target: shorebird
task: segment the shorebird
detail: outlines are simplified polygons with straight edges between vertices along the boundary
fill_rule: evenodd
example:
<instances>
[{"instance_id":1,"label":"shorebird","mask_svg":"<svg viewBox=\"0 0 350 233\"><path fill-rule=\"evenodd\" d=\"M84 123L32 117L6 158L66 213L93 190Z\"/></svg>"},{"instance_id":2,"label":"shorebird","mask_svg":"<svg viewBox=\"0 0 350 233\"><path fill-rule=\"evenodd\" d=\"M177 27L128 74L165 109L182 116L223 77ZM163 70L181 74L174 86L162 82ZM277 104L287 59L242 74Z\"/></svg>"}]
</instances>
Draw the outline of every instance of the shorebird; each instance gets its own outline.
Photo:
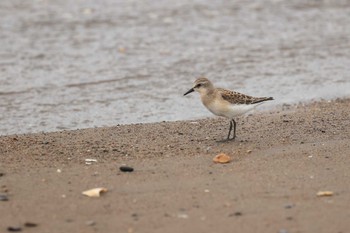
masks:
<instances>
[{"instance_id":1,"label":"shorebird","mask_svg":"<svg viewBox=\"0 0 350 233\"><path fill-rule=\"evenodd\" d=\"M273 97L254 97L250 96L237 92L225 89L220 88L216 88L206 77L201 77L194 81L194 86L184 94L184 96L195 91L199 93L203 104L209 111L218 116L226 117L226 118L230 119L230 125L228 135L226 140L232 140L236 138L236 121L233 119L236 117L242 115L268 100L273 100ZM233 128L233 136L231 139L230 136Z\"/></svg>"}]
</instances>

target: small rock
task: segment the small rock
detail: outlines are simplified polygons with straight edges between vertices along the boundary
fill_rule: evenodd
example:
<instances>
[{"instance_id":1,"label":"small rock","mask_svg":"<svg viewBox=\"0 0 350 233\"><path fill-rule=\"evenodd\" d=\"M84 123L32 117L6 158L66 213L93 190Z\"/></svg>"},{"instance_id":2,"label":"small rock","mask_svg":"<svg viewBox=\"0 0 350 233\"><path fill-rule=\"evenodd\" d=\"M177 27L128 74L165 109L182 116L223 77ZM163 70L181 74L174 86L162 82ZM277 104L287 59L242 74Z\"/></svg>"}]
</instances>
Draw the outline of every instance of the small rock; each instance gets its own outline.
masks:
<instances>
[{"instance_id":1,"label":"small rock","mask_svg":"<svg viewBox=\"0 0 350 233\"><path fill-rule=\"evenodd\" d=\"M171 215L167 213L164 213L164 217L171 217Z\"/></svg>"},{"instance_id":2,"label":"small rock","mask_svg":"<svg viewBox=\"0 0 350 233\"><path fill-rule=\"evenodd\" d=\"M95 221L91 220L87 221L84 223L89 226L93 226L97 223Z\"/></svg>"},{"instance_id":3,"label":"small rock","mask_svg":"<svg viewBox=\"0 0 350 233\"><path fill-rule=\"evenodd\" d=\"M11 226L7 228L8 231L13 232L17 232L22 231L22 228L18 226Z\"/></svg>"},{"instance_id":4,"label":"small rock","mask_svg":"<svg viewBox=\"0 0 350 233\"><path fill-rule=\"evenodd\" d=\"M176 216L179 218L184 219L188 219L189 218L188 214L182 213L180 213Z\"/></svg>"},{"instance_id":5,"label":"small rock","mask_svg":"<svg viewBox=\"0 0 350 233\"><path fill-rule=\"evenodd\" d=\"M24 226L27 227L36 227L39 225L37 223L29 222L25 222Z\"/></svg>"},{"instance_id":6,"label":"small rock","mask_svg":"<svg viewBox=\"0 0 350 233\"><path fill-rule=\"evenodd\" d=\"M139 219L139 215L136 213L134 213L131 215L133 219L137 221Z\"/></svg>"},{"instance_id":7,"label":"small rock","mask_svg":"<svg viewBox=\"0 0 350 233\"><path fill-rule=\"evenodd\" d=\"M286 209L290 209L294 206L292 204L288 204L283 207Z\"/></svg>"},{"instance_id":8,"label":"small rock","mask_svg":"<svg viewBox=\"0 0 350 233\"><path fill-rule=\"evenodd\" d=\"M242 216L243 215L242 212L235 212L230 214L229 213L229 217L236 216Z\"/></svg>"},{"instance_id":9,"label":"small rock","mask_svg":"<svg viewBox=\"0 0 350 233\"><path fill-rule=\"evenodd\" d=\"M8 197L6 195L0 194L0 201L8 201Z\"/></svg>"},{"instance_id":10,"label":"small rock","mask_svg":"<svg viewBox=\"0 0 350 233\"><path fill-rule=\"evenodd\" d=\"M289 232L285 229L280 229L278 233L287 233Z\"/></svg>"},{"instance_id":11,"label":"small rock","mask_svg":"<svg viewBox=\"0 0 350 233\"><path fill-rule=\"evenodd\" d=\"M235 212L234 215L237 216L242 216L243 215L242 212Z\"/></svg>"},{"instance_id":12,"label":"small rock","mask_svg":"<svg viewBox=\"0 0 350 233\"><path fill-rule=\"evenodd\" d=\"M125 172L133 172L134 170L134 168L126 166L122 166L118 169L120 169L120 171Z\"/></svg>"}]
</instances>

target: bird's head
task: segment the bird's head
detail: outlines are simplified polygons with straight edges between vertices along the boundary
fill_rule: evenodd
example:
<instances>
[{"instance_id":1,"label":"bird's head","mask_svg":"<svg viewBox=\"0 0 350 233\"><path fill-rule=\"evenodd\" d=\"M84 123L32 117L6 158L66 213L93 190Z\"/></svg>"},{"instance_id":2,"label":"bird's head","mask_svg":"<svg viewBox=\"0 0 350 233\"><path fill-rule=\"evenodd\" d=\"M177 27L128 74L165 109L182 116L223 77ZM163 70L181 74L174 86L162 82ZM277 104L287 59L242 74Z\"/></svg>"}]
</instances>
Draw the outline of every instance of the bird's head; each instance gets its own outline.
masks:
<instances>
[{"instance_id":1,"label":"bird's head","mask_svg":"<svg viewBox=\"0 0 350 233\"><path fill-rule=\"evenodd\" d=\"M205 93L213 88L213 84L206 78L204 77L200 77L195 80L193 87L184 94L185 95L186 95L195 91L201 93L199 94L203 94Z\"/></svg>"}]
</instances>

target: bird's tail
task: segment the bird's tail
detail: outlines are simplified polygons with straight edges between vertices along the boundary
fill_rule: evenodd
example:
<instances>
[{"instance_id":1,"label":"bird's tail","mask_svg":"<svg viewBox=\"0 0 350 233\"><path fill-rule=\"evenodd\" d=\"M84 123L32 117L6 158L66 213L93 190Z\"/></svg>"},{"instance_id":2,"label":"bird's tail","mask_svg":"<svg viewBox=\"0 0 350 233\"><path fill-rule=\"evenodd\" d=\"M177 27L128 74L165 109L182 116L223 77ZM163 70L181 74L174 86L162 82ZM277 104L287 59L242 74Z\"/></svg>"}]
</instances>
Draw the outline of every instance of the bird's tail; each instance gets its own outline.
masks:
<instances>
[{"instance_id":1,"label":"bird's tail","mask_svg":"<svg viewBox=\"0 0 350 233\"><path fill-rule=\"evenodd\" d=\"M272 97L262 97L260 98L259 98L255 101L251 103L253 104L260 103L265 101L274 100L274 98Z\"/></svg>"}]
</instances>

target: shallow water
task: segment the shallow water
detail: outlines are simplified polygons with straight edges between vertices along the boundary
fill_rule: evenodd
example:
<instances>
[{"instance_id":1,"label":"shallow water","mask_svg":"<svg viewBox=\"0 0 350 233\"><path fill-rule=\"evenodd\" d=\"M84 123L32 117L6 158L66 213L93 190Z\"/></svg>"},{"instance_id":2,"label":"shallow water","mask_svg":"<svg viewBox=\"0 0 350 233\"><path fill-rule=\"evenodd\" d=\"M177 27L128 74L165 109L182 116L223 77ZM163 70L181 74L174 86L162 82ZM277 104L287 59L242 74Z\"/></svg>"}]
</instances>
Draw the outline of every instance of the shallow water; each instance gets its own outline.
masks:
<instances>
[{"instance_id":1,"label":"shallow water","mask_svg":"<svg viewBox=\"0 0 350 233\"><path fill-rule=\"evenodd\" d=\"M0 5L0 135L115 125L120 124L193 119L212 116L201 104L197 95L181 96L190 88L196 76L205 75L217 85L256 96L272 96L277 100L264 105L266 108L285 103L350 96L350 4L346 1L281 1L277 0L255 1L158 1L108 0L100 1L86 0L74 1L62 0L58 1L40 0L27 1L1 0Z\"/></svg>"}]
</instances>

